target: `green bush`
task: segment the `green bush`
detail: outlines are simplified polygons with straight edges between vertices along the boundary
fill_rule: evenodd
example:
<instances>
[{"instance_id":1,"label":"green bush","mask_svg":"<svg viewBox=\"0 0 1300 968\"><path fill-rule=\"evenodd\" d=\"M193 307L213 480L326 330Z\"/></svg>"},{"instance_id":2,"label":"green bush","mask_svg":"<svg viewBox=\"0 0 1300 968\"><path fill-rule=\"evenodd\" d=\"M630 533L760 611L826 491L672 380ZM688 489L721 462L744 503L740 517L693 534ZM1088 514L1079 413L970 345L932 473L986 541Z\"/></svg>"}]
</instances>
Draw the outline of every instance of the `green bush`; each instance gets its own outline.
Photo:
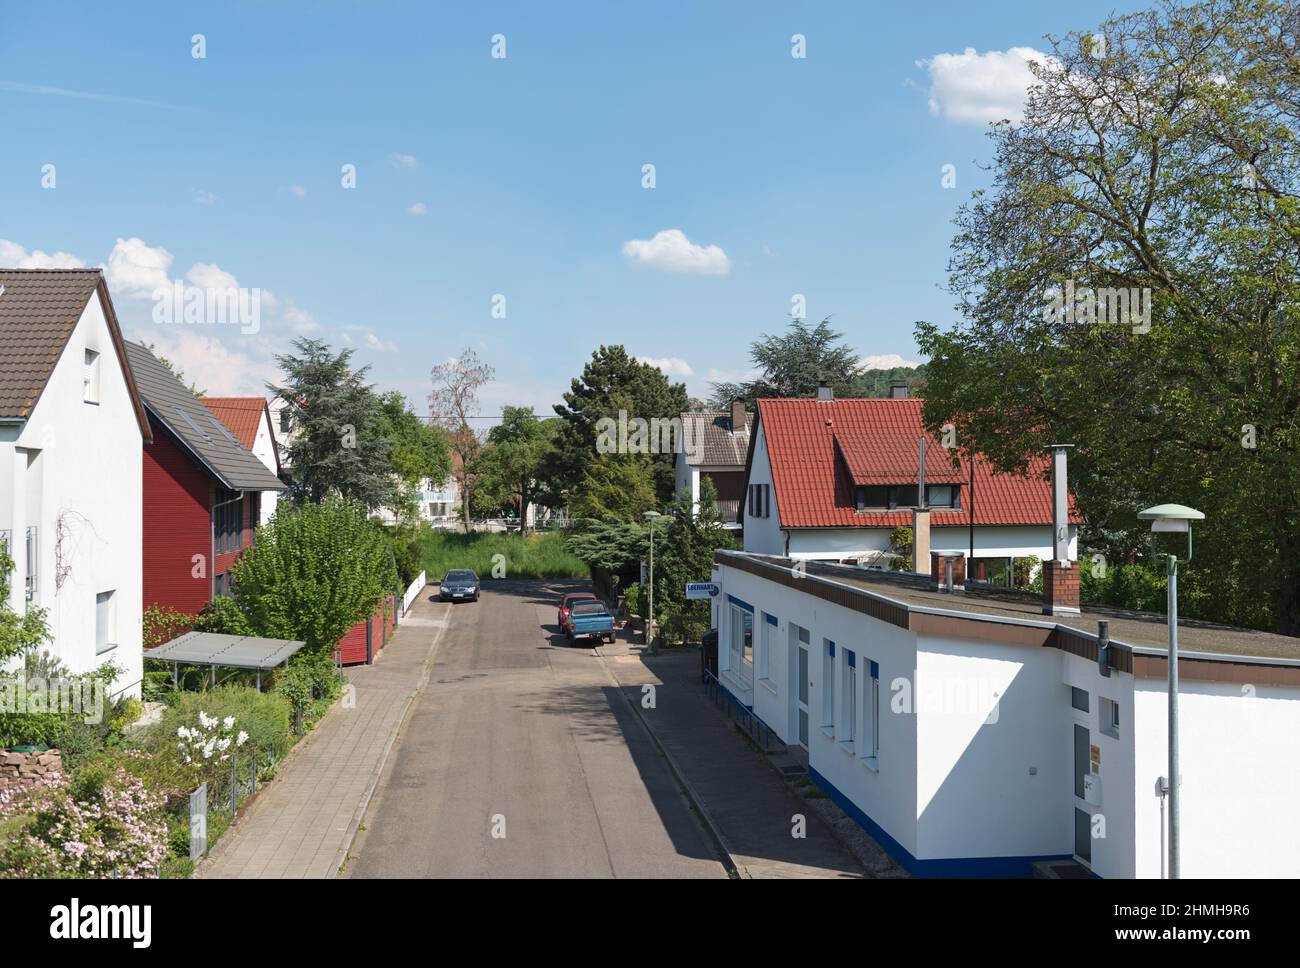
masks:
<instances>
[{"instance_id":1,"label":"green bush","mask_svg":"<svg viewBox=\"0 0 1300 968\"><path fill-rule=\"evenodd\" d=\"M177 729L182 726L191 726L198 722L200 711L221 721L230 716L234 717L236 729L249 733L249 742L259 749L274 749L282 753L289 746L291 704L284 696L244 686L221 686L203 693L178 693L158 724L150 729L149 747L156 752L162 749L174 749Z\"/></svg>"},{"instance_id":2,"label":"green bush","mask_svg":"<svg viewBox=\"0 0 1300 968\"><path fill-rule=\"evenodd\" d=\"M567 550L564 535L559 532L534 533L526 536L514 533L473 532L468 534L427 530L420 537L423 567L430 582L438 581L450 570L456 568L470 568L486 581L496 577L511 578L589 578L589 569L581 559Z\"/></svg>"}]
</instances>

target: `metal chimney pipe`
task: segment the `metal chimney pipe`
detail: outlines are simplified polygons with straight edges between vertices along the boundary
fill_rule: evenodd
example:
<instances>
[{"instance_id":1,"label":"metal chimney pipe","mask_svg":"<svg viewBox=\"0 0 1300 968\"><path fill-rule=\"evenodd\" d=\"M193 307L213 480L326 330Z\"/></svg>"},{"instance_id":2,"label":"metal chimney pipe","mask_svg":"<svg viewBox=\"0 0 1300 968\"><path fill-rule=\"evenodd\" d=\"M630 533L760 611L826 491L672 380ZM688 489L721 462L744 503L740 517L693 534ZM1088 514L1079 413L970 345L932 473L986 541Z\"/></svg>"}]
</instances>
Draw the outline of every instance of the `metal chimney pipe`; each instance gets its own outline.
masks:
<instances>
[{"instance_id":1,"label":"metal chimney pipe","mask_svg":"<svg viewBox=\"0 0 1300 968\"><path fill-rule=\"evenodd\" d=\"M918 492L917 503L917 507L924 509L927 507L925 470L926 462L926 440L925 436L921 436L919 440Z\"/></svg>"},{"instance_id":2,"label":"metal chimney pipe","mask_svg":"<svg viewBox=\"0 0 1300 968\"><path fill-rule=\"evenodd\" d=\"M1057 561L1069 561L1069 522L1068 511L1069 505L1067 471L1067 451L1074 445L1066 444L1051 444L1052 457L1051 461L1053 529L1053 559Z\"/></svg>"}]
</instances>

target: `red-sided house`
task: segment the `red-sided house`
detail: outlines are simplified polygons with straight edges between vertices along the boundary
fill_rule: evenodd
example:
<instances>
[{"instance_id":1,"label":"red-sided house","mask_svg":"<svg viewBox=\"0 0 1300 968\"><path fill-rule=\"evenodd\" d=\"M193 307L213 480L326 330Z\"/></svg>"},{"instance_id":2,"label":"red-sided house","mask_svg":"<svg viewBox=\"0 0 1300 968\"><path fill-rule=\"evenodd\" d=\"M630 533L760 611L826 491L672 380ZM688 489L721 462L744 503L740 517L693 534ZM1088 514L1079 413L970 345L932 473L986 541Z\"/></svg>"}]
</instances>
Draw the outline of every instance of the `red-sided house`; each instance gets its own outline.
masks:
<instances>
[{"instance_id":1,"label":"red-sided house","mask_svg":"<svg viewBox=\"0 0 1300 968\"><path fill-rule=\"evenodd\" d=\"M147 348L127 342L127 356L150 422L153 440L143 451L143 603L146 608L157 605L196 615L215 595L229 593L231 568L238 557L253 541L263 491L280 492L285 486Z\"/></svg>"}]
</instances>

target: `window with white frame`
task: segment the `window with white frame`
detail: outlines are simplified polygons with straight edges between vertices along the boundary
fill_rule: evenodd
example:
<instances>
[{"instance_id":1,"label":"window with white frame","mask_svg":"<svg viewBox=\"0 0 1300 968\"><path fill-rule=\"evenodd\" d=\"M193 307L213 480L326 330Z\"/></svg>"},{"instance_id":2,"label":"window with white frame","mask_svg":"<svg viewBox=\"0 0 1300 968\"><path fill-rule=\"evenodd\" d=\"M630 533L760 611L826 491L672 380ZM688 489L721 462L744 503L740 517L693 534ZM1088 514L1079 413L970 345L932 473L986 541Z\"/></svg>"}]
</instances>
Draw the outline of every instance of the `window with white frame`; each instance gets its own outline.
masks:
<instances>
[{"instance_id":1,"label":"window with white frame","mask_svg":"<svg viewBox=\"0 0 1300 968\"><path fill-rule=\"evenodd\" d=\"M823 661L821 699L821 725L825 728L833 730L835 725L835 692L834 688L835 676L835 660L836 650L835 643L828 639L823 639Z\"/></svg>"},{"instance_id":2,"label":"window with white frame","mask_svg":"<svg viewBox=\"0 0 1300 968\"><path fill-rule=\"evenodd\" d=\"M96 594L95 628L96 636L95 641L97 654L103 653L116 647L116 632L115 591L109 590Z\"/></svg>"},{"instance_id":3,"label":"window with white frame","mask_svg":"<svg viewBox=\"0 0 1300 968\"><path fill-rule=\"evenodd\" d=\"M730 607L731 612L730 633L730 657L729 670L736 676L748 682L752 682L753 676L753 613L733 602Z\"/></svg>"},{"instance_id":4,"label":"window with white frame","mask_svg":"<svg viewBox=\"0 0 1300 968\"><path fill-rule=\"evenodd\" d=\"M763 613L763 621L759 640L756 650L756 665L758 678L763 681L770 681L771 653L772 642L777 622L776 616Z\"/></svg>"},{"instance_id":5,"label":"window with white frame","mask_svg":"<svg viewBox=\"0 0 1300 968\"><path fill-rule=\"evenodd\" d=\"M865 681L863 712L864 725L861 754L868 763L873 766L877 764L879 751L880 703L879 688L879 666L877 662L865 659L863 666L868 677Z\"/></svg>"},{"instance_id":6,"label":"window with white frame","mask_svg":"<svg viewBox=\"0 0 1300 968\"><path fill-rule=\"evenodd\" d=\"M856 655L851 650L843 649L844 659L843 695L842 706L843 710L842 723L839 735L840 739L851 751L856 740L858 719Z\"/></svg>"},{"instance_id":7,"label":"window with white frame","mask_svg":"<svg viewBox=\"0 0 1300 968\"><path fill-rule=\"evenodd\" d=\"M84 352L83 392L83 402L99 404L100 384L100 355L97 351L87 348Z\"/></svg>"},{"instance_id":8,"label":"window with white frame","mask_svg":"<svg viewBox=\"0 0 1300 968\"><path fill-rule=\"evenodd\" d=\"M1099 728L1101 733L1112 738L1120 739L1120 715L1119 704L1112 700L1102 697L1099 704Z\"/></svg>"}]
</instances>

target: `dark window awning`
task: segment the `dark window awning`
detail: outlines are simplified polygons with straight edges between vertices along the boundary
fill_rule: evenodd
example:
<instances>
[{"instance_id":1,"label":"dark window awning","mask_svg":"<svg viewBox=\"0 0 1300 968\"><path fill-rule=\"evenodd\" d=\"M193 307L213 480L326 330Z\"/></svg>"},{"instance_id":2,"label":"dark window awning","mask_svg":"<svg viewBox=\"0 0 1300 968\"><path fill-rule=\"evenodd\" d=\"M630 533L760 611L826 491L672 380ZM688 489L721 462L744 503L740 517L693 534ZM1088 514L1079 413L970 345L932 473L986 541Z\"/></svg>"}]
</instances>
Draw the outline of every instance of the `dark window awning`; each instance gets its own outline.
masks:
<instances>
[{"instance_id":1,"label":"dark window awning","mask_svg":"<svg viewBox=\"0 0 1300 968\"><path fill-rule=\"evenodd\" d=\"M155 648L143 650L145 658L187 665L220 666L245 669L268 670L283 664L306 644L302 641L298 641L191 631Z\"/></svg>"}]
</instances>

